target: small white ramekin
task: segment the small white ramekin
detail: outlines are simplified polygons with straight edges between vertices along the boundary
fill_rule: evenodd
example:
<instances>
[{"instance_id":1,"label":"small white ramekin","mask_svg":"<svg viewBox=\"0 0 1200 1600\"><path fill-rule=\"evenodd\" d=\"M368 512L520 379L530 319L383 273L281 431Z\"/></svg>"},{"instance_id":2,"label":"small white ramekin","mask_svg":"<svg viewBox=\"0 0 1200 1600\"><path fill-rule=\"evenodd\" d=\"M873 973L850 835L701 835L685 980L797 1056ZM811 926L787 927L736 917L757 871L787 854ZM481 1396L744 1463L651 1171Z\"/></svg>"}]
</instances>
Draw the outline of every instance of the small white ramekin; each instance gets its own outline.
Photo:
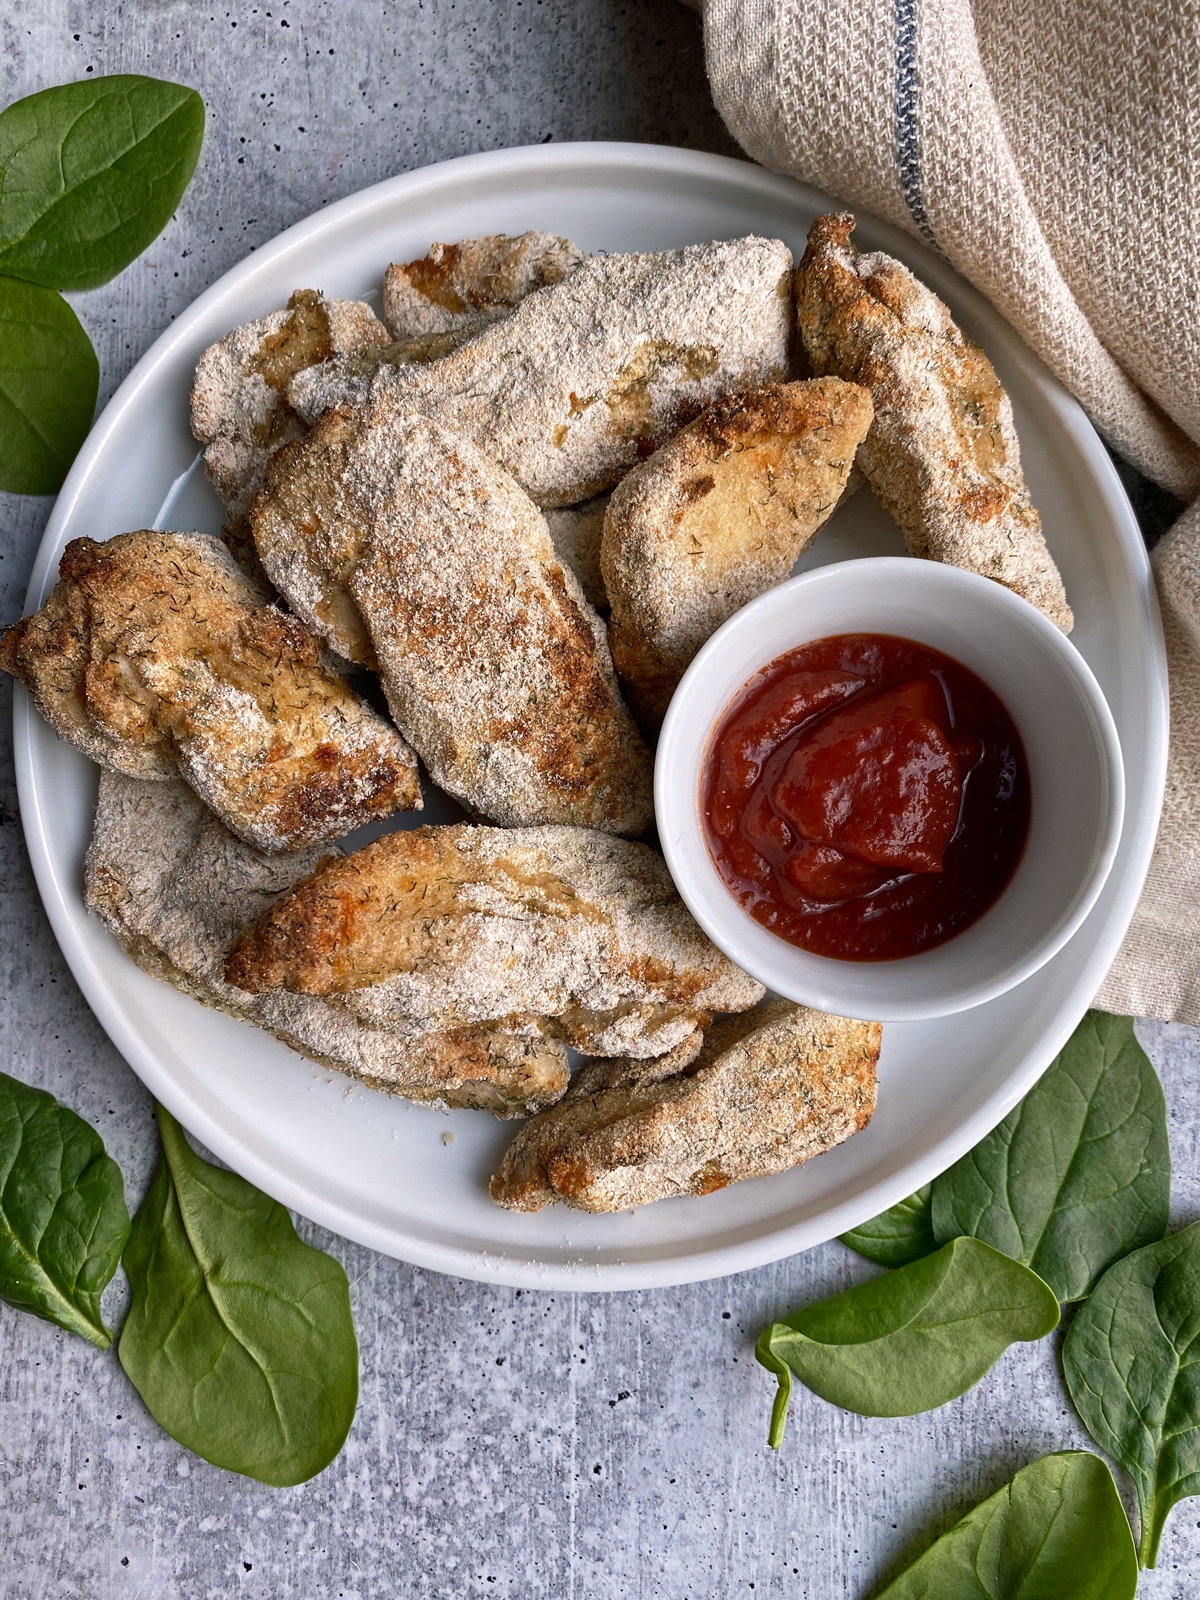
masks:
<instances>
[{"instance_id":1,"label":"small white ramekin","mask_svg":"<svg viewBox=\"0 0 1200 1600\"><path fill-rule=\"evenodd\" d=\"M881 1021L905 1021L946 1015L988 1001L1028 978L1067 942L1097 900L1117 853L1124 812L1124 776L1119 741L1111 713L1090 668L1069 640L1036 609L999 585L960 569L908 558L852 560L801 574L750 603L724 624L693 660L670 704L658 746L655 777L656 812L662 848L679 892L700 926L731 959L780 995L828 1012ZM795 947L760 925L733 898L711 860L702 828L700 786L709 739L726 708L751 676L785 652L819 638L848 633L881 633L913 639L961 661L994 690L1011 714L1024 742L1031 785L1031 828L1020 864L1000 898L979 920L940 946L914 956L877 963L823 958Z\"/></svg>"}]
</instances>

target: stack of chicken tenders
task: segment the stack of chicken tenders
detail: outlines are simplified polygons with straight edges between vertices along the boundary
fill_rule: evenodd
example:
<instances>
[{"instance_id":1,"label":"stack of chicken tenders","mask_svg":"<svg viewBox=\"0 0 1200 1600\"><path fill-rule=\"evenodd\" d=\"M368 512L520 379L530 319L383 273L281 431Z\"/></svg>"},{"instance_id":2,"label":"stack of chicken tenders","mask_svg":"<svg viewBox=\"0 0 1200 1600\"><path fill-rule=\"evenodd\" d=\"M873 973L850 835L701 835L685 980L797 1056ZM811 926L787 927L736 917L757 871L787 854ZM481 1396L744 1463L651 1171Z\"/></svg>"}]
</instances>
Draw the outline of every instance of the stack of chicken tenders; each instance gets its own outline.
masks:
<instances>
[{"instance_id":1,"label":"stack of chicken tenders","mask_svg":"<svg viewBox=\"0 0 1200 1600\"><path fill-rule=\"evenodd\" d=\"M653 825L651 746L675 688L698 649L735 610L784 579L841 500L865 478L918 557L961 565L1014 589L1067 630L1072 616L1022 475L1010 404L985 355L958 331L944 305L895 259L854 249L850 215L819 217L798 268L781 241L750 237L654 253L593 255L541 232L463 240L386 270L380 320L368 305L298 289L285 308L235 330L200 357L192 395L192 426L228 515L223 537L145 530L69 544L50 600L3 636L0 664L23 681L56 731L104 769L86 873L87 902L141 967L199 1000L263 1028L312 1059L417 1101L527 1118L490 1183L499 1204L528 1212L557 1201L601 1213L779 1172L834 1146L865 1125L874 1109L881 1026L775 1000L711 944L689 915L648 835ZM421 809L421 769L471 821L399 828L348 854L336 843L357 828Z\"/></svg>"}]
</instances>

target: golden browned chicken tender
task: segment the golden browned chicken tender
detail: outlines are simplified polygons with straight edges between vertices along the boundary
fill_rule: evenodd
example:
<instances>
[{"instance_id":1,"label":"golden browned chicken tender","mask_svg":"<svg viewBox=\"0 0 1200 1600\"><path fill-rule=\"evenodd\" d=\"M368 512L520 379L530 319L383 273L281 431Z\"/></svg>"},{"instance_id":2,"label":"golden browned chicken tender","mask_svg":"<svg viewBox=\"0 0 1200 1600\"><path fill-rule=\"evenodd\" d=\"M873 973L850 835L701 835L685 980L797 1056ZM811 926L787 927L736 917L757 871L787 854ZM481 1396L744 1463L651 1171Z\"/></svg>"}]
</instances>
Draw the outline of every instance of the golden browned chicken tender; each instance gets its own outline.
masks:
<instances>
[{"instance_id":1,"label":"golden browned chicken tender","mask_svg":"<svg viewBox=\"0 0 1200 1600\"><path fill-rule=\"evenodd\" d=\"M228 541L240 558L253 551L245 521L271 451L308 428L287 401L287 386L296 373L340 355L368 356L372 371L388 344L388 331L364 302L329 300L313 290L297 290L284 308L237 328L205 351L198 362L191 397L191 426L204 451L206 471L229 512Z\"/></svg>"},{"instance_id":2,"label":"golden browned chicken tender","mask_svg":"<svg viewBox=\"0 0 1200 1600\"><path fill-rule=\"evenodd\" d=\"M563 280L583 261L583 252L569 240L537 231L514 236L495 235L433 245L425 257L403 264L389 265L383 282L384 316L394 339L451 332L467 327L474 331L505 315L532 291Z\"/></svg>"},{"instance_id":3,"label":"golden browned chicken tender","mask_svg":"<svg viewBox=\"0 0 1200 1600\"><path fill-rule=\"evenodd\" d=\"M881 1025L831 1016L780 1000L745 1015L720 1021L706 1036L697 1055L686 1040L669 1073L634 1062L588 1066L577 1074L563 1099L522 1128L490 1184L492 1198L513 1210L535 1211L557 1200L593 1213L616 1211L679 1195L705 1195L741 1179L779 1173L831 1148L865 1126L874 1110Z\"/></svg>"},{"instance_id":4,"label":"golden browned chicken tender","mask_svg":"<svg viewBox=\"0 0 1200 1600\"><path fill-rule=\"evenodd\" d=\"M360 825L421 804L415 756L391 725L321 663L320 647L298 621L270 605L220 542L207 536L144 530L99 543L82 537L69 543L60 562L60 582L40 612L9 628L0 642L0 666L24 682L59 735L105 767L148 779L181 775L239 836L265 850L289 850L339 837Z\"/></svg>"},{"instance_id":5,"label":"golden browned chicken tender","mask_svg":"<svg viewBox=\"0 0 1200 1600\"><path fill-rule=\"evenodd\" d=\"M252 517L255 542L268 574L301 617L347 659L379 668L393 716L438 783L475 813L504 824L563 823L637 835L652 817L651 760L617 687L603 624L557 558L542 514L505 471L468 443L416 411L403 415L374 403L357 412L337 410L274 456Z\"/></svg>"},{"instance_id":6,"label":"golden browned chicken tender","mask_svg":"<svg viewBox=\"0 0 1200 1600\"><path fill-rule=\"evenodd\" d=\"M943 302L897 261L882 253L860 254L849 241L855 218L843 214L818 217L796 275L797 312L804 348L815 373L835 375L870 388L875 418L857 458L878 499L901 527L912 554L962 567L997 581L1035 605L1066 633L1074 622L1060 575L1048 550L1022 472L1010 402L986 356L956 326Z\"/></svg>"},{"instance_id":7,"label":"golden browned chicken tender","mask_svg":"<svg viewBox=\"0 0 1200 1600\"><path fill-rule=\"evenodd\" d=\"M601 546L601 571L612 610L608 635L618 673L643 724L656 728L687 665L708 638L742 605L784 580L838 503L873 413L868 391L834 377L761 388L722 398L621 481L610 499Z\"/></svg>"},{"instance_id":8,"label":"golden browned chicken tender","mask_svg":"<svg viewBox=\"0 0 1200 1600\"><path fill-rule=\"evenodd\" d=\"M464 435L507 469L537 504L546 507L570 505L599 494L724 392L781 379L787 375L791 316L791 254L781 241L748 237L671 251L588 257L562 281L530 294L505 318L488 326L454 352L429 364L381 368L369 386L373 401L402 415L416 407ZM341 383L334 363L299 375L288 391L292 404L309 420L334 406L362 399L361 383Z\"/></svg>"},{"instance_id":9,"label":"golden browned chicken tender","mask_svg":"<svg viewBox=\"0 0 1200 1600\"><path fill-rule=\"evenodd\" d=\"M325 866L279 901L235 942L226 969L226 980L255 995L278 989L319 996L342 995L358 1016L374 1021L403 1016L436 1027L516 1017L540 1017L569 1043L605 1054L655 1056L673 1048L717 1011L743 1010L761 999L763 987L731 963L702 933L680 900L661 857L647 847L588 830L559 827L507 829L454 825L392 834Z\"/></svg>"},{"instance_id":10,"label":"golden browned chicken tender","mask_svg":"<svg viewBox=\"0 0 1200 1600\"><path fill-rule=\"evenodd\" d=\"M227 949L239 929L320 864L326 851L312 848L284 857L267 855L237 838L179 781L152 783L103 771L94 829L85 864L86 902L141 968L206 1005L257 1025L310 1058L380 1088L418 1101L490 1110L500 1116L527 1114L558 1099L568 1083L565 1048L532 1022L506 1029L485 1024L438 1031L397 1023L368 1026L339 1001L278 991L254 997L223 982Z\"/></svg>"}]
</instances>

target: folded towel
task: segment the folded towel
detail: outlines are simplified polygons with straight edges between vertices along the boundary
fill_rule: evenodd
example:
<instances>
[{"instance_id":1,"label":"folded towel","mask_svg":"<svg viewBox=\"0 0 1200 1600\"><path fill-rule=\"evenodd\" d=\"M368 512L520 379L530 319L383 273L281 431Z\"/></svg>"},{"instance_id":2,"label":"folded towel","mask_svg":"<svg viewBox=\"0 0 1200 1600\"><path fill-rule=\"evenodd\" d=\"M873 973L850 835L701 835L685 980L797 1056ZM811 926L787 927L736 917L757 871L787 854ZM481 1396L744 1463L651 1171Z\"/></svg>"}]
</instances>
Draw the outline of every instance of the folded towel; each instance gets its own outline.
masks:
<instances>
[{"instance_id":1,"label":"folded towel","mask_svg":"<svg viewBox=\"0 0 1200 1600\"><path fill-rule=\"evenodd\" d=\"M1186 499L1200 495L1200 172L1195 131L1200 111L1200 34L1193 0L1000 0L704 0L706 52L714 99L731 132L754 159L886 218L934 246L998 308L1084 406L1102 435L1147 476ZM1146 886L1125 942L1096 1002L1107 1009L1200 1023L1200 506L1197 501L1158 546L1153 560L1163 614L1172 694L1171 749L1163 820Z\"/></svg>"}]
</instances>

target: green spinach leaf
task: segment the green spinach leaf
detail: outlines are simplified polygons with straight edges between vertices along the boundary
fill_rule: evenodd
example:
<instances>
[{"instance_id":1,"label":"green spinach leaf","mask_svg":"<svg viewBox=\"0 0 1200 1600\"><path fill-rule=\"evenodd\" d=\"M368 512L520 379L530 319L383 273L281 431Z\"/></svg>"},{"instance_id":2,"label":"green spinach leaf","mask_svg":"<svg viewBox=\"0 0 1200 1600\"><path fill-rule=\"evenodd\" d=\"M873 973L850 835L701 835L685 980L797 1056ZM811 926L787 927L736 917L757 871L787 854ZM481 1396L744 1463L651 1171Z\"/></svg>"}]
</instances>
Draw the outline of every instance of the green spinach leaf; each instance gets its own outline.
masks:
<instances>
[{"instance_id":1,"label":"green spinach leaf","mask_svg":"<svg viewBox=\"0 0 1200 1600\"><path fill-rule=\"evenodd\" d=\"M841 1242L875 1264L891 1268L902 1266L932 1253L939 1247L933 1232L930 1203L932 1186L927 1184L913 1194L858 1227L840 1236Z\"/></svg>"},{"instance_id":2,"label":"green spinach leaf","mask_svg":"<svg viewBox=\"0 0 1200 1600\"><path fill-rule=\"evenodd\" d=\"M55 292L0 275L0 489L21 494L55 493L91 424L98 387L98 362L89 339L69 305Z\"/></svg>"},{"instance_id":3,"label":"green spinach leaf","mask_svg":"<svg viewBox=\"0 0 1200 1600\"><path fill-rule=\"evenodd\" d=\"M1036 1086L991 1134L932 1184L932 1226L939 1243L965 1234L980 1239L1038 1272L1064 1303L1084 1299L1107 1266L1132 1250L1162 1237L1169 1218L1170 1162L1164 1094L1153 1068L1134 1036L1132 1019L1091 1011Z\"/></svg>"},{"instance_id":4,"label":"green spinach leaf","mask_svg":"<svg viewBox=\"0 0 1200 1600\"><path fill-rule=\"evenodd\" d=\"M1132 1600L1137 1586L1137 1565L1129 1526L1109 1469L1099 1458L1085 1451L1049 1454L1019 1471L1010 1483L972 1510L881 1593L877 1600Z\"/></svg>"},{"instance_id":5,"label":"green spinach leaf","mask_svg":"<svg viewBox=\"0 0 1200 1600\"><path fill-rule=\"evenodd\" d=\"M1051 1290L1032 1271L976 1240L960 1237L929 1256L819 1302L764 1330L755 1350L760 1362L779 1377L782 1363L819 1396L854 1413L876 1416L910 1415L936 1408L961 1395L984 1375L1012 1342L1039 1339L1056 1327L1060 1308ZM775 1448L781 1443L786 1404L777 1398L770 1441Z\"/></svg>"},{"instance_id":6,"label":"green spinach leaf","mask_svg":"<svg viewBox=\"0 0 1200 1600\"><path fill-rule=\"evenodd\" d=\"M1179 1500L1200 1494L1200 1221L1130 1255L1110 1268L1075 1316L1063 1344L1064 1371L1072 1399L1092 1438L1127 1469L1136 1486L1141 1514L1139 1562L1153 1567L1168 1513Z\"/></svg>"},{"instance_id":7,"label":"green spinach leaf","mask_svg":"<svg viewBox=\"0 0 1200 1600\"><path fill-rule=\"evenodd\" d=\"M50 1095L0 1072L0 1296L14 1306L47 1319L105 1349L113 1337L102 1321L100 1299L116 1268L130 1228L121 1172L92 1127Z\"/></svg>"},{"instance_id":8,"label":"green spinach leaf","mask_svg":"<svg viewBox=\"0 0 1200 1600\"><path fill-rule=\"evenodd\" d=\"M238 1176L199 1159L176 1122L160 1106L161 1161L149 1193L135 1218L123 1261L133 1289L131 1308L118 1344L121 1363L156 1420L174 1438L211 1463L277 1486L300 1483L324 1469L340 1450L354 1418L358 1391L358 1353L345 1271L334 1259L300 1240L285 1209Z\"/></svg>"},{"instance_id":9,"label":"green spinach leaf","mask_svg":"<svg viewBox=\"0 0 1200 1600\"><path fill-rule=\"evenodd\" d=\"M113 278L151 243L170 219L195 169L204 133L204 107L198 93L180 85L135 75L116 75L54 87L13 103L0 116L0 272L51 288L89 290Z\"/></svg>"}]
</instances>

